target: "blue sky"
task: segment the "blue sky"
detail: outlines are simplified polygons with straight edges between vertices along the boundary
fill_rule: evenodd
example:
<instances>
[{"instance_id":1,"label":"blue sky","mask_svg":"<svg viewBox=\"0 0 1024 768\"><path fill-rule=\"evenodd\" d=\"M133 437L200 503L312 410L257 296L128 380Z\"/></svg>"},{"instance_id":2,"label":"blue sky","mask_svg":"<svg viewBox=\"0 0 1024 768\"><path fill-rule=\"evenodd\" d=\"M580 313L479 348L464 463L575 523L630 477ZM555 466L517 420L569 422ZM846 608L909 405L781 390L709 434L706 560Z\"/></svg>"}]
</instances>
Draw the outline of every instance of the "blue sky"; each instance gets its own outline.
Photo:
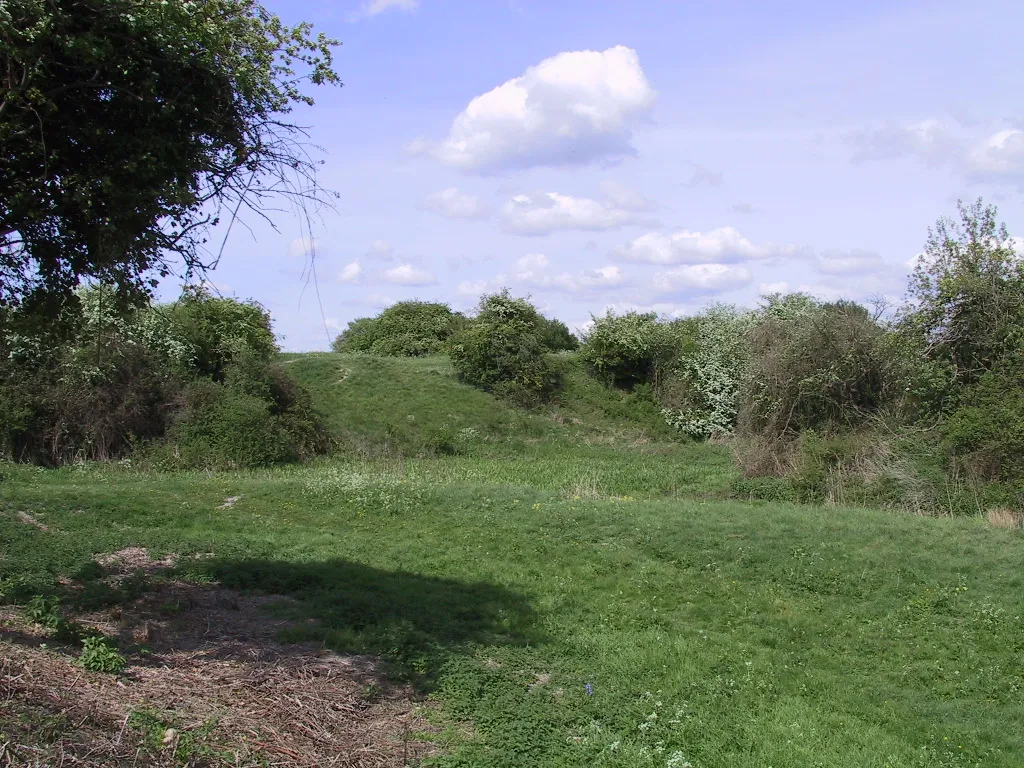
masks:
<instances>
[{"instance_id":1,"label":"blue sky","mask_svg":"<svg viewBox=\"0 0 1024 768\"><path fill-rule=\"evenodd\" d=\"M583 0L273 0L267 5L288 21L307 20L343 42L335 60L345 87L315 90L316 106L295 115L325 151L322 182L339 193L337 208L312 223L323 317L312 285L302 280L310 249L299 219L288 211L273 216L279 232L252 221L252 234L236 228L212 279L228 294L258 300L271 310L285 350L321 350L346 323L401 299L441 300L462 311L473 307L482 292L507 287L573 327L582 327L593 313L634 308L671 314L692 313L713 300L752 305L767 290L805 290L825 298L901 297L908 268L937 216L954 213L956 198L995 201L1013 233L1024 233L1020 194L1024 180L1024 68L1017 62L1024 7L1017 2L689 2Z\"/></svg>"}]
</instances>

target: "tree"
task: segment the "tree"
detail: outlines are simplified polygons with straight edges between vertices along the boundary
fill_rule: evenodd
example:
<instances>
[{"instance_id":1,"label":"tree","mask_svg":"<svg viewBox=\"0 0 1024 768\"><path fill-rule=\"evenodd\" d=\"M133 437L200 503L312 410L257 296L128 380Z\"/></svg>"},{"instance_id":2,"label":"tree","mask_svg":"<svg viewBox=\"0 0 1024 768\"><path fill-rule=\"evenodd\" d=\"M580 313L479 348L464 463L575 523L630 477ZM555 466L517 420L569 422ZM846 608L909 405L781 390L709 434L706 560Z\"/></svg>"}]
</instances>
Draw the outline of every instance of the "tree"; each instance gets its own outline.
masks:
<instances>
[{"instance_id":1,"label":"tree","mask_svg":"<svg viewBox=\"0 0 1024 768\"><path fill-rule=\"evenodd\" d=\"M929 231L926 245L910 280L908 301L901 316L903 330L931 367L934 375L945 380L944 389L953 393L973 383L1024 342L1024 264L1004 224L998 223L996 206L985 206L980 198L970 205L958 202L959 221L944 217Z\"/></svg>"},{"instance_id":2,"label":"tree","mask_svg":"<svg viewBox=\"0 0 1024 768\"><path fill-rule=\"evenodd\" d=\"M545 356L549 350L544 344L544 335L548 328L547 322L527 299L511 297L506 289L499 293L483 296L475 317L451 339L449 346L452 362L462 381L523 405L535 405L551 394L559 384L558 377Z\"/></svg>"},{"instance_id":3,"label":"tree","mask_svg":"<svg viewBox=\"0 0 1024 768\"><path fill-rule=\"evenodd\" d=\"M262 214L271 196L283 194L301 203L326 201L300 129L286 117L296 105L313 104L301 85L339 83L331 64L334 40L313 33L308 23L289 26L253 0L0 0L0 306L41 305L51 317L84 278L115 284L121 294L145 295L179 258L188 274L214 267L217 255L205 247L210 228L225 216L234 219L243 208Z\"/></svg>"}]
</instances>

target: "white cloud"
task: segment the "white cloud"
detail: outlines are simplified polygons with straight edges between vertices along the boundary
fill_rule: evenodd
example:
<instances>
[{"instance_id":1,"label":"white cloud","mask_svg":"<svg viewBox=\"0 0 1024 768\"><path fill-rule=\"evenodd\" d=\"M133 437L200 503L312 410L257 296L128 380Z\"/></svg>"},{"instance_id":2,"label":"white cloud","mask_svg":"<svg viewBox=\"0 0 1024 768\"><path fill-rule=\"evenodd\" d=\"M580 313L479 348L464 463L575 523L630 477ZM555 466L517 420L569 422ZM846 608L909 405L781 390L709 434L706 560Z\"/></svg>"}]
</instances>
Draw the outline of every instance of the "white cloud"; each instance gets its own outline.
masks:
<instances>
[{"instance_id":1,"label":"white cloud","mask_svg":"<svg viewBox=\"0 0 1024 768\"><path fill-rule=\"evenodd\" d=\"M361 11L361 15L365 17L371 17L391 9L398 9L408 11L415 10L419 5L419 0L369 0L363 4Z\"/></svg>"},{"instance_id":2,"label":"white cloud","mask_svg":"<svg viewBox=\"0 0 1024 768\"><path fill-rule=\"evenodd\" d=\"M928 119L911 123L899 123L891 122L881 127L860 131L852 134L847 138L856 149L854 156L856 162L893 159L906 156L917 156L936 163L947 161L957 150L958 142L949 124L937 119Z\"/></svg>"},{"instance_id":3,"label":"white cloud","mask_svg":"<svg viewBox=\"0 0 1024 768\"><path fill-rule=\"evenodd\" d=\"M1024 173L1024 130L1011 129L1000 131L986 138L974 147L967 155L966 163L968 175L980 177L1021 177Z\"/></svg>"},{"instance_id":4,"label":"white cloud","mask_svg":"<svg viewBox=\"0 0 1024 768\"><path fill-rule=\"evenodd\" d=\"M441 142L415 141L409 150L429 153L444 164L466 171L486 173L506 169L553 165L579 165L636 154L631 142L632 128L647 114L657 97L642 71L636 51L622 45L600 52L591 50L560 53L529 68L521 75L475 98L454 120L448 137Z\"/></svg>"},{"instance_id":5,"label":"white cloud","mask_svg":"<svg viewBox=\"0 0 1024 768\"><path fill-rule=\"evenodd\" d=\"M461 281L456 288L456 293L461 296L479 296L491 288L491 286L487 280L476 280L474 281Z\"/></svg>"},{"instance_id":6,"label":"white cloud","mask_svg":"<svg viewBox=\"0 0 1024 768\"><path fill-rule=\"evenodd\" d=\"M380 276L383 281L396 284L412 286L423 286L433 284L437 282L435 277L428 271L406 263L390 269L383 271Z\"/></svg>"},{"instance_id":7,"label":"white cloud","mask_svg":"<svg viewBox=\"0 0 1024 768\"><path fill-rule=\"evenodd\" d=\"M386 262L394 261L395 255L393 246L385 240L375 240L370 245L365 255L367 259L375 261Z\"/></svg>"},{"instance_id":8,"label":"white cloud","mask_svg":"<svg viewBox=\"0 0 1024 768\"><path fill-rule=\"evenodd\" d=\"M684 264L699 264L713 262L738 262L780 256L792 256L800 254L800 249L793 246L757 246L730 225L703 233L682 229L671 232L650 232L635 239L616 252L617 256L628 261L661 265Z\"/></svg>"},{"instance_id":9,"label":"white cloud","mask_svg":"<svg viewBox=\"0 0 1024 768\"><path fill-rule=\"evenodd\" d=\"M339 272L337 276L337 281L344 283L352 283L358 281L363 271L360 262L356 260L344 266Z\"/></svg>"},{"instance_id":10,"label":"white cloud","mask_svg":"<svg viewBox=\"0 0 1024 768\"><path fill-rule=\"evenodd\" d=\"M500 210L502 227L509 232L525 235L543 235L562 230L580 230L593 231L606 230L628 225L643 223L643 219L632 210L620 207L614 203L550 192L514 195Z\"/></svg>"},{"instance_id":11,"label":"white cloud","mask_svg":"<svg viewBox=\"0 0 1024 768\"><path fill-rule=\"evenodd\" d=\"M609 265L573 272L555 270L547 255L537 253L524 256L517 260L510 271L499 274L491 280L462 281L456 291L461 295L478 295L485 292L499 290L504 287L541 291L572 293L587 292L598 292L622 286L626 283L626 277L621 268L615 265Z\"/></svg>"},{"instance_id":12,"label":"white cloud","mask_svg":"<svg viewBox=\"0 0 1024 768\"><path fill-rule=\"evenodd\" d=\"M487 217L489 213L486 205L475 196L462 192L455 187L450 187L444 190L428 195L422 204L423 208L448 218L457 219L478 219Z\"/></svg>"},{"instance_id":13,"label":"white cloud","mask_svg":"<svg viewBox=\"0 0 1024 768\"><path fill-rule=\"evenodd\" d=\"M785 281L778 281L780 282L762 283L758 284L758 293L762 295L781 294L789 293L789 283Z\"/></svg>"},{"instance_id":14,"label":"white cloud","mask_svg":"<svg viewBox=\"0 0 1024 768\"><path fill-rule=\"evenodd\" d=\"M686 293L716 293L742 287L750 283L752 279L750 271L744 267L713 263L680 266L654 275L653 288L659 293L681 292Z\"/></svg>"},{"instance_id":15,"label":"white cloud","mask_svg":"<svg viewBox=\"0 0 1024 768\"><path fill-rule=\"evenodd\" d=\"M855 249L848 251L831 250L823 252L817 256L817 266L820 271L827 274L844 275L872 272L877 272L885 268L884 262L877 252Z\"/></svg>"}]
</instances>

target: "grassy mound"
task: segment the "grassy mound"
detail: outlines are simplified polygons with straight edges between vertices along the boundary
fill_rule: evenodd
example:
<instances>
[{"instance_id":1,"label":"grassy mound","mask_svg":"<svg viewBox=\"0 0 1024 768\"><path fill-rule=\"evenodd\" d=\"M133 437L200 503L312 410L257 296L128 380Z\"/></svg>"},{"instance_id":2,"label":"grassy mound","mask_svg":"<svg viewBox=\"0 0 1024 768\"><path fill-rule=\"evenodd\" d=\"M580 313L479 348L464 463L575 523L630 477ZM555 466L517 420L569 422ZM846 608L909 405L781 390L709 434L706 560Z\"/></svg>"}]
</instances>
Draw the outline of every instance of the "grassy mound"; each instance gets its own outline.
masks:
<instances>
[{"instance_id":1,"label":"grassy mound","mask_svg":"<svg viewBox=\"0 0 1024 768\"><path fill-rule=\"evenodd\" d=\"M543 442L573 443L674 442L679 435L665 424L652 397L609 389L589 377L574 354L553 355L552 360L564 386L553 404L530 410L519 409L475 388L459 382L449 361L446 357L392 358L353 354L284 354L281 359L289 373L311 392L316 407L325 415L328 428L340 439L343 453L367 456L392 455L416 456L443 453L518 452L526 446Z\"/></svg>"}]
</instances>

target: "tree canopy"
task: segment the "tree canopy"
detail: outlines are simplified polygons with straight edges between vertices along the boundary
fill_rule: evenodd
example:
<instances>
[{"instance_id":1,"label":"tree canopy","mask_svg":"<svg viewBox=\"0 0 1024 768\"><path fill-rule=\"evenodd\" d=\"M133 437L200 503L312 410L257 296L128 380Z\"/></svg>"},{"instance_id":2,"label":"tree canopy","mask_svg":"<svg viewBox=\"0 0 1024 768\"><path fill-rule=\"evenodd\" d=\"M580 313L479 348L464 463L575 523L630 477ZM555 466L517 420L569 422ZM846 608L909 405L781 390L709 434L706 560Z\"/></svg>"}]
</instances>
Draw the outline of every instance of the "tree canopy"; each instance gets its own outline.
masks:
<instances>
[{"instance_id":1,"label":"tree canopy","mask_svg":"<svg viewBox=\"0 0 1024 768\"><path fill-rule=\"evenodd\" d=\"M339 84L331 53L337 42L313 31L307 22L289 26L254 0L0 0L0 306L61 303L74 296L74 287L87 277L109 282L125 294L145 293L180 260L186 272L202 271L217 257L205 247L210 227L245 208L261 212L271 196L282 194L304 202L324 200L301 128L287 118L294 106L313 103L303 84Z\"/></svg>"}]
</instances>

